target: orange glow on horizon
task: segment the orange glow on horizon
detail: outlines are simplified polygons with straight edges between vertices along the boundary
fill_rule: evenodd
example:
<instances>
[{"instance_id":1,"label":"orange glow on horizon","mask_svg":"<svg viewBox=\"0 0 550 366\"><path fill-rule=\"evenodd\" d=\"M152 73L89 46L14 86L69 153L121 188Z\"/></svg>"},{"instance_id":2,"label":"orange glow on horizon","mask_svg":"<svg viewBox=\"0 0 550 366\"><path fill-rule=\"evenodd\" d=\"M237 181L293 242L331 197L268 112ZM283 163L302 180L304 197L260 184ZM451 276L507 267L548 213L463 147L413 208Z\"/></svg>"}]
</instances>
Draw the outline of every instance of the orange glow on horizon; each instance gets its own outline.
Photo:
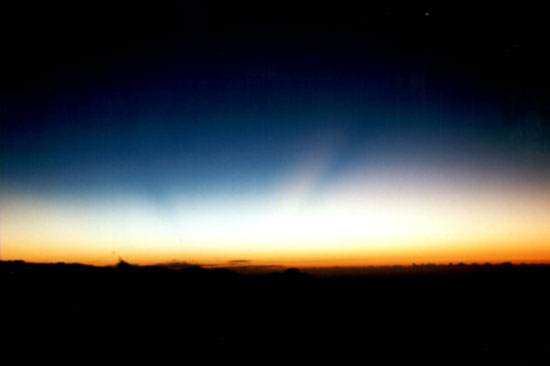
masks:
<instances>
[{"instance_id":1,"label":"orange glow on horizon","mask_svg":"<svg viewBox=\"0 0 550 366\"><path fill-rule=\"evenodd\" d=\"M100 197L4 195L0 216L1 259L40 262L77 262L99 265L114 264L121 258L134 264L156 264L174 261L223 266L233 260L245 260L254 265L323 266L346 266L465 262L542 262L550 260L550 188L513 185L454 183L443 178L422 181L395 177L353 176L314 201L310 200L311 182L316 180L316 169L308 169L302 177L263 197L216 196L206 199L176 195L169 197L170 206L163 211L141 196Z\"/></svg>"}]
</instances>

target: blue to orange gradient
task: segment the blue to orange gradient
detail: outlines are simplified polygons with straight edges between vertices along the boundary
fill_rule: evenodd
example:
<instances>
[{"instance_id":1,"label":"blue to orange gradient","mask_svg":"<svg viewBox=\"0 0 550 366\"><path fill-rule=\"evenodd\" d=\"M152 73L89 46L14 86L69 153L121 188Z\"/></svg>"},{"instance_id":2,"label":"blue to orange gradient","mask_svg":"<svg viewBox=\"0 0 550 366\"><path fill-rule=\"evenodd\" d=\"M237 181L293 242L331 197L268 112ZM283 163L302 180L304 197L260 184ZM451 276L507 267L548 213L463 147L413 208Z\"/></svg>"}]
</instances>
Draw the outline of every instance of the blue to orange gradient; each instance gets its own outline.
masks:
<instances>
[{"instance_id":1,"label":"blue to orange gradient","mask_svg":"<svg viewBox=\"0 0 550 366\"><path fill-rule=\"evenodd\" d=\"M56 68L18 72L25 82L4 85L0 97L0 258L44 262L116 263L120 258L139 265L175 261L221 265L233 260L248 260L256 264L311 265L351 265L507 261L550 261L550 126L546 107L547 93L519 79L517 69L509 85L490 78L491 57L485 60L486 75L439 50L437 41L430 52L424 45L411 49L386 42L386 27L371 36L339 28L326 39L329 28L316 32L284 27L265 33L242 32L237 26L232 36L200 34L172 42L142 41L119 48L113 44L104 60L82 58L82 65L68 67L62 57L51 61ZM479 61L475 47L464 56Z\"/></svg>"},{"instance_id":2,"label":"blue to orange gradient","mask_svg":"<svg viewBox=\"0 0 550 366\"><path fill-rule=\"evenodd\" d=\"M222 265L236 259L245 259L255 264L277 264L301 266L360 265L424 263L522 261L533 262L550 260L550 186L504 176L466 175L462 172L451 172L444 169L416 172L405 166L391 166L371 171L368 164L360 164L320 190L322 172L327 169L326 153L318 152L288 165L295 165L278 186L253 194L238 192L191 194L178 191L166 193L162 205L147 196L129 192L114 194L49 194L13 193L2 195L2 259L20 259L39 262L65 261L98 264L112 264L120 258L139 264L166 263L174 260L202 264Z\"/></svg>"}]
</instances>

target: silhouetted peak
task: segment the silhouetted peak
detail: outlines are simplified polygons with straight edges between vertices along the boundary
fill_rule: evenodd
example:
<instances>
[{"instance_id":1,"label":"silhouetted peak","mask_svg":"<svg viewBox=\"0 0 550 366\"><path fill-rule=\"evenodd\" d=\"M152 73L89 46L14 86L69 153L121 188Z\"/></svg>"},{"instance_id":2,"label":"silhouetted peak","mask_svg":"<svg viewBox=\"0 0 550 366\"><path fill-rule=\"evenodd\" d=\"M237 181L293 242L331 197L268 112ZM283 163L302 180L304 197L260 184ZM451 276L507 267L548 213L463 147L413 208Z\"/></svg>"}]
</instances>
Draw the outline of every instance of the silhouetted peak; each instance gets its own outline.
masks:
<instances>
[{"instance_id":1,"label":"silhouetted peak","mask_svg":"<svg viewBox=\"0 0 550 366\"><path fill-rule=\"evenodd\" d=\"M116 266L117 269L128 269L134 267L122 259L120 257L118 264Z\"/></svg>"}]
</instances>

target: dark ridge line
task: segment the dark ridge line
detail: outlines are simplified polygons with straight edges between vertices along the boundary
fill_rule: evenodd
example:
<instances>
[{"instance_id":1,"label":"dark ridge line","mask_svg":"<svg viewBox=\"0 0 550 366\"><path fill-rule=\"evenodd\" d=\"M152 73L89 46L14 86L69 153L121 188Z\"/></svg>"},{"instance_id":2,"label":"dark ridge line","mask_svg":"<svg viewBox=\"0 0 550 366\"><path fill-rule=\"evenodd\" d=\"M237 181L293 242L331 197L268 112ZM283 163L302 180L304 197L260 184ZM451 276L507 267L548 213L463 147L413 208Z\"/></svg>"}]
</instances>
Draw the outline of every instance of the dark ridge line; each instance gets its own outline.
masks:
<instances>
[{"instance_id":1,"label":"dark ridge line","mask_svg":"<svg viewBox=\"0 0 550 366\"><path fill-rule=\"evenodd\" d=\"M433 264L429 263L423 264L375 266L342 266L320 267L290 267L279 265L271 265L213 266L187 263L187 262L150 265L141 265L131 264L121 259L117 264L101 266L78 263L52 262L28 262L21 260L0 260L0 269L15 266L27 268L56 268L79 269L83 271L133 271L142 273L154 271L190 273L243 275L248 276L264 276L285 274L290 275L300 274L315 277L354 277L387 276L445 275L454 274L497 273L520 273L524 270L550 270L550 263L514 263L510 262L490 263L465 263Z\"/></svg>"}]
</instances>

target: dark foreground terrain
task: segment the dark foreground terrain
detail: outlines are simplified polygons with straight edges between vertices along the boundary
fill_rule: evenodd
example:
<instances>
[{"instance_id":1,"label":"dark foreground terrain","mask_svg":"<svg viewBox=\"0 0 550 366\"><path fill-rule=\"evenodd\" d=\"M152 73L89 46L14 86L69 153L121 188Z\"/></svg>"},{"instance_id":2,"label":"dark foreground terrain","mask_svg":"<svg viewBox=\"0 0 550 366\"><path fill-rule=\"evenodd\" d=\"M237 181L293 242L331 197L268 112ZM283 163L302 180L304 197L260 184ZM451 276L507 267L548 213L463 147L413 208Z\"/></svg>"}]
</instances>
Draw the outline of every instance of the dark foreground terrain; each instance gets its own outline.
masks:
<instances>
[{"instance_id":1,"label":"dark foreground terrain","mask_svg":"<svg viewBox=\"0 0 550 366\"><path fill-rule=\"evenodd\" d=\"M475 363L494 364L542 364L550 358L550 306L548 298L550 267L541 265L422 266L351 271L330 276L311 275L292 269L277 273L254 275L243 275L225 269L134 267L121 262L117 267L97 267L63 264L33 264L21 262L0 262L2 298L2 351L4 358L14 354L21 363L34 359L81 364L85 362L128 362L181 363L188 360L204 363L209 361L263 364L274 361L288 363L298 360L309 364L316 361L331 361L338 364L388 364L392 363L469 364Z\"/></svg>"}]
</instances>

